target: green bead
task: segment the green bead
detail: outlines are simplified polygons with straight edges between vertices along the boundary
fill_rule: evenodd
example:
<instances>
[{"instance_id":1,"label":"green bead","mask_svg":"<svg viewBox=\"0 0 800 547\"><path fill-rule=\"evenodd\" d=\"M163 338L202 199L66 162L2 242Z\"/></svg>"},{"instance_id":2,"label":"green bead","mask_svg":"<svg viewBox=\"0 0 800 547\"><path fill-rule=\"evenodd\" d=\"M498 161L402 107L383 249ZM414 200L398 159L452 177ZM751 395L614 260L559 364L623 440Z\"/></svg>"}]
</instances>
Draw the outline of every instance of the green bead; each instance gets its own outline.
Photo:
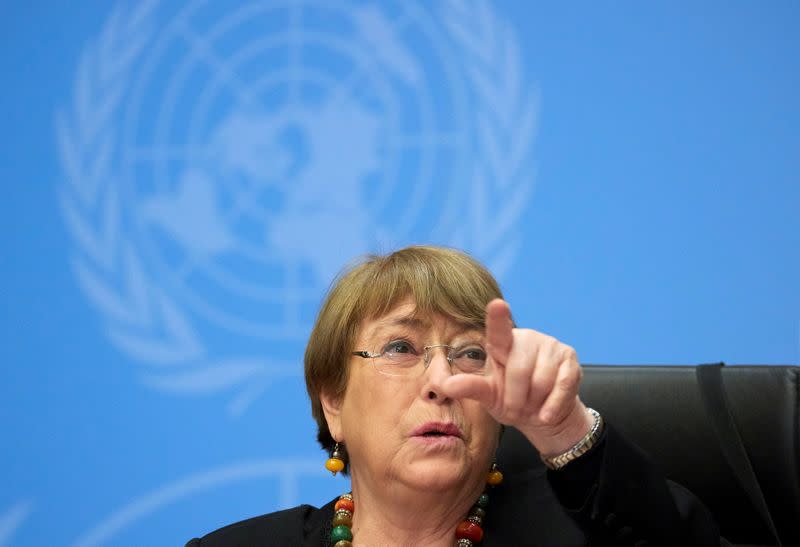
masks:
<instances>
[{"instance_id":1,"label":"green bead","mask_svg":"<svg viewBox=\"0 0 800 547\"><path fill-rule=\"evenodd\" d=\"M341 525L333 527L331 534L331 538L332 544L342 540L351 541L353 537L351 531L348 527Z\"/></svg>"},{"instance_id":2,"label":"green bead","mask_svg":"<svg viewBox=\"0 0 800 547\"><path fill-rule=\"evenodd\" d=\"M489 497L488 495L484 493L485 494L481 494L476 503L479 507L484 508L488 506L489 501Z\"/></svg>"},{"instance_id":3,"label":"green bead","mask_svg":"<svg viewBox=\"0 0 800 547\"><path fill-rule=\"evenodd\" d=\"M478 506L474 506L471 510L470 512L470 516L476 516L481 518L482 519L486 517L486 511L482 508Z\"/></svg>"}]
</instances>

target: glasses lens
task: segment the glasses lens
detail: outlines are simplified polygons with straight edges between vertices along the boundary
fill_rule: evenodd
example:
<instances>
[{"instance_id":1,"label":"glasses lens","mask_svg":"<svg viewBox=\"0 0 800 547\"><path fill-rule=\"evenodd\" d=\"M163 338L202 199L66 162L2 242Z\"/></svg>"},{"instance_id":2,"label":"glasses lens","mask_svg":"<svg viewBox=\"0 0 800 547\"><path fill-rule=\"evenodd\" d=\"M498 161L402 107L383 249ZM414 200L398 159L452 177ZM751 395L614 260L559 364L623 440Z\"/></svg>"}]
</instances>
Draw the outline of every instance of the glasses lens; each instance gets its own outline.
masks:
<instances>
[{"instance_id":1,"label":"glasses lens","mask_svg":"<svg viewBox=\"0 0 800 547\"><path fill-rule=\"evenodd\" d=\"M379 366L379 370L385 374L394 375L404 375L412 373L416 364L420 362L421 358L419 354L411 344L405 341L392 341L384 347L381 356L376 364Z\"/></svg>"},{"instance_id":2,"label":"glasses lens","mask_svg":"<svg viewBox=\"0 0 800 547\"><path fill-rule=\"evenodd\" d=\"M452 364L454 369L461 373L470 374L476 374L480 375L485 374L487 358L486 352L479 346L466 346L466 347L454 349L451 356Z\"/></svg>"}]
</instances>

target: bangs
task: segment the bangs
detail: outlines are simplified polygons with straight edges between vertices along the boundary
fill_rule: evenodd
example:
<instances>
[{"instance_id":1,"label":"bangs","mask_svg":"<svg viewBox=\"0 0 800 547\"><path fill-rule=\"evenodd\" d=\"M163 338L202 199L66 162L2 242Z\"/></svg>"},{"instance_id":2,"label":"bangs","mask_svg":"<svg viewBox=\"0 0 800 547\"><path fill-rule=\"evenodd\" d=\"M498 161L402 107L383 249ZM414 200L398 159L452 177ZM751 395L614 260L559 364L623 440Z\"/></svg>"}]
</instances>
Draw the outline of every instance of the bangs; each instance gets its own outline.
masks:
<instances>
[{"instance_id":1,"label":"bangs","mask_svg":"<svg viewBox=\"0 0 800 547\"><path fill-rule=\"evenodd\" d=\"M445 316L461 324L483 329L485 325L485 307L493 298L502 298L502 294L493 277L478 263L466 255L450 249L416 247L384 257L370 257L360 285L363 291L355 315L365 319L373 319L384 315L408 297L416 304L415 316L428 317L437 314Z\"/></svg>"}]
</instances>

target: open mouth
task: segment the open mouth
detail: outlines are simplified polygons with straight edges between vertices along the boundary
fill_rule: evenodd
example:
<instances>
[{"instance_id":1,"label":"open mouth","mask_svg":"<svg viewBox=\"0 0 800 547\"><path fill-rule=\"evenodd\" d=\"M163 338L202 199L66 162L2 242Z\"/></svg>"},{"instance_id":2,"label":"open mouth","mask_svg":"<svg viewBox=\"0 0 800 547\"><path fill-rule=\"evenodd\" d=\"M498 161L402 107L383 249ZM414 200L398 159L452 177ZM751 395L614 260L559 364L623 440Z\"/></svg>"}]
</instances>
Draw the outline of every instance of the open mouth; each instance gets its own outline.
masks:
<instances>
[{"instance_id":1,"label":"open mouth","mask_svg":"<svg viewBox=\"0 0 800 547\"><path fill-rule=\"evenodd\" d=\"M428 438L443 438L448 437L461 438L462 434L459 428L454 423L449 423L429 422L415 429L412 433L413 436Z\"/></svg>"}]
</instances>

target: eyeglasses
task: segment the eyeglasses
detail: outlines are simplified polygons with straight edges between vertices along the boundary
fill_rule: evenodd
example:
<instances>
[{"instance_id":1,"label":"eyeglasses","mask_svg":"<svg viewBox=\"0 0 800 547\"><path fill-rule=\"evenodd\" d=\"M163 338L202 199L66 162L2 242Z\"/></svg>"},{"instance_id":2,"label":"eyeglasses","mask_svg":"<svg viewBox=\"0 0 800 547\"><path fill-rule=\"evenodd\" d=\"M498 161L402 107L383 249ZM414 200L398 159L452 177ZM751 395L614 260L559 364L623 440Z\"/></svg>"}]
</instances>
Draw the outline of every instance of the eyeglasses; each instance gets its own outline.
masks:
<instances>
[{"instance_id":1,"label":"eyeglasses","mask_svg":"<svg viewBox=\"0 0 800 547\"><path fill-rule=\"evenodd\" d=\"M474 374L481 375L485 374L487 355L484 349L476 343L471 343L455 347L444 344L439 344L424 346L421 353L410 343L403 340L390 341L379 353L374 353L364 350L352 352L352 355L364 358L371 358L380 373L391 376L412 376L420 374L429 367L432 357L432 350L436 348L442 348L446 350L446 357L453 373Z\"/></svg>"}]
</instances>

